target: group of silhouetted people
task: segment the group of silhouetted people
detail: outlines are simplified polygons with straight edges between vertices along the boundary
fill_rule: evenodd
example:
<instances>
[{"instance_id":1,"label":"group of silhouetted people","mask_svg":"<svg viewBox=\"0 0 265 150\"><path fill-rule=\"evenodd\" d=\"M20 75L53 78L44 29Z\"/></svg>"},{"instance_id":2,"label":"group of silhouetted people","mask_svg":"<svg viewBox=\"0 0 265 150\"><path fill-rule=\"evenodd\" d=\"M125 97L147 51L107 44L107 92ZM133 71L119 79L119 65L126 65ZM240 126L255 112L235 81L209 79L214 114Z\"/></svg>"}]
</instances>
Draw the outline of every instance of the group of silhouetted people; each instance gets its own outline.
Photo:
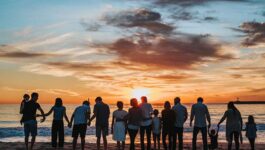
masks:
<instances>
[{"instance_id":1,"label":"group of silhouetted people","mask_svg":"<svg viewBox=\"0 0 265 150\"><path fill-rule=\"evenodd\" d=\"M117 101L117 110L114 111L111 126L111 132L113 135L113 140L117 141L117 148L123 150L125 147L126 134L128 133L130 140L130 150L135 150L135 140L138 133L140 130L140 142L142 150L151 150L151 135L153 139L153 149L160 149L160 138L162 132L162 142L164 150L175 150L178 140L178 149L183 149L183 140L184 124L188 118L187 108L182 104L180 98L176 97L174 100L174 104L173 108L168 100L164 104L164 108L161 112L161 117L159 117L159 112L157 109L153 109L152 105L147 101L147 97L142 96L140 105L135 97L130 100L131 106L128 111L123 110L123 101ZM108 149L107 140L106 136L108 135L110 110L108 105L104 103L101 97L96 98L92 116L90 118L91 112L89 100L85 100L82 105L77 107L69 120L66 114L66 109L61 98L56 98L55 105L51 108L49 112L45 114L41 107L37 102L38 98L38 93L33 92L31 95L25 94L21 103L20 112L23 116L20 122L24 125L25 141L26 149L29 149L28 145L29 135L32 136L30 149L32 149L34 144L37 133L37 124L36 117L42 117L41 122L45 121L46 117L53 113L52 132L52 147L58 147L60 148L64 146L64 124L63 117L67 122L69 128L72 128L73 148L75 150L79 135L81 139L81 149L84 149L87 126L90 126L92 120L96 119L95 128L96 126L97 149L100 149L100 144L101 136L103 139L104 150ZM203 98L199 97L196 104L192 105L190 117L190 126L193 126L192 150L196 150L197 133L202 132L203 150L212 149L218 149L218 141L219 125L226 119L226 138L228 142L228 149L231 150L233 138L234 139L237 150L239 149L239 139L242 143L242 137L243 123L241 115L238 109L234 106L233 102L229 102L227 110L224 114L217 126L217 130L213 129L209 130L211 126L211 121L210 114L207 107L203 102ZM254 150L257 129L253 116L249 116L248 121L246 124L246 137L250 140L251 149ZM207 140L209 135L211 141L209 146ZM37 109L42 113L40 114L36 114ZM194 119L194 125L192 124Z\"/></svg>"}]
</instances>

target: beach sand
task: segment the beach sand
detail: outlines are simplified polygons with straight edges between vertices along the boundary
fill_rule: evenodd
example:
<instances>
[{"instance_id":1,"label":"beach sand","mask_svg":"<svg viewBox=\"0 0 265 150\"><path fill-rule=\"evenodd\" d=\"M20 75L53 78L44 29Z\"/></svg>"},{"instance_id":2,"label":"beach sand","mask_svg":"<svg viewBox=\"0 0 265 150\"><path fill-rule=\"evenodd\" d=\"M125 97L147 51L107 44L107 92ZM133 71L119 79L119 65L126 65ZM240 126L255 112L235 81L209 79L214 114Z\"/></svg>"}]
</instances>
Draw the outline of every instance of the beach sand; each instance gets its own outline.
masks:
<instances>
[{"instance_id":1,"label":"beach sand","mask_svg":"<svg viewBox=\"0 0 265 150\"><path fill-rule=\"evenodd\" d=\"M15 142L0 142L0 150L24 150L24 143L19 142L13 143ZM51 147L50 143L42 143L38 142L40 143L36 143L34 149L37 150L53 150L55 149ZM85 148L85 149L90 150L96 150L96 144L94 143L86 143ZM219 143L219 147L218 150L226 150L227 148L227 144L225 143ZM245 143L241 145L240 149L243 150L250 150L249 144L247 143ZM265 143L261 144L256 144L256 150L264 150L265 146ZM71 143L65 143L64 150L71 150L72 148L72 147ZM111 143L111 144L108 145L108 149L111 150L116 150L116 144ZM184 149L186 150L190 150L191 148L191 143L184 143ZM136 150L140 150L140 145L138 142L136 145ZM197 145L197 149L200 150L202 145L203 144L199 143ZM77 145L77 149L81 149L80 147L80 143ZM127 149L129 149L129 145L127 143L126 148Z\"/></svg>"}]
</instances>

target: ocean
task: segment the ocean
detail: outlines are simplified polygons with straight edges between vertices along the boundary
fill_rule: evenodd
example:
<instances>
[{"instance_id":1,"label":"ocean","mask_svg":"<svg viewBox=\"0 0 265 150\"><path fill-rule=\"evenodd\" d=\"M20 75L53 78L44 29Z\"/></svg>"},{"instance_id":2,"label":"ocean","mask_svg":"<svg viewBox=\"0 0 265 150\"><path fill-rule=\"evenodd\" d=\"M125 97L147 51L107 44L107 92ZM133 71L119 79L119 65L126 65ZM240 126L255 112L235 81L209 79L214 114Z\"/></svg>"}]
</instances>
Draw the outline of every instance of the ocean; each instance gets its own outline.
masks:
<instances>
[{"instance_id":1,"label":"ocean","mask_svg":"<svg viewBox=\"0 0 265 150\"><path fill-rule=\"evenodd\" d=\"M20 125L19 121L21 117L19 113L19 104L0 104L0 142L23 142L24 138L23 126ZM256 142L261 143L265 143L265 105L259 104L260 105L252 104L246 105L235 105L240 111L242 115L244 124L247 120L248 115L253 115L257 124L258 131L257 132L257 137ZM49 115L44 123L40 123L40 118L38 118L38 135L36 141L39 142L50 142L51 138L50 139L51 133L51 126L53 115ZM212 121L212 128L216 128L219 121L227 108L227 104L208 104L208 106ZM96 139L95 134L95 122L93 121L90 127L87 128L87 134L86 141L89 143L95 143ZM184 126L184 141L191 142L192 138L192 129L189 125L189 117ZM65 106L67 110L67 113L69 120L74 110L78 105L74 104L67 104L63 106ZM224 121L220 128L219 139L220 142L225 142L225 123ZM71 137L71 129L67 127L66 121L65 124L65 142L71 142L72 138ZM46 114L53 105L49 104L43 104L42 107ZM153 105L153 108L159 110L160 113L163 108L163 105ZM110 105L111 113L118 108L114 105ZM111 133L108 137L109 143L114 143ZM244 142L248 142L248 140L245 136L245 132L243 130L243 136ZM186 106L188 110L190 115L191 104L187 104ZM129 106L125 105L123 110L128 110ZM201 134L198 135L198 140L201 141ZM109 120L110 124L111 124L112 115ZM127 137L127 141L130 139ZM93 105L91 108L93 109Z\"/></svg>"}]
</instances>

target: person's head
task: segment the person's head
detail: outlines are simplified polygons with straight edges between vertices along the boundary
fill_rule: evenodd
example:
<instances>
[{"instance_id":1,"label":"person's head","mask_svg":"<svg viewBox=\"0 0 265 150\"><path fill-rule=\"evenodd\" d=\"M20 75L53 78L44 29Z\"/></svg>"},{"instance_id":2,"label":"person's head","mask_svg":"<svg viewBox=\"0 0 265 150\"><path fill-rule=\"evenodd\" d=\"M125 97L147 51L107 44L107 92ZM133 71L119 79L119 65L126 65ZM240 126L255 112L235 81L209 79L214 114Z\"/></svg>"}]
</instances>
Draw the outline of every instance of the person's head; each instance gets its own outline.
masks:
<instances>
[{"instance_id":1,"label":"person's head","mask_svg":"<svg viewBox=\"0 0 265 150\"><path fill-rule=\"evenodd\" d=\"M100 97L96 97L95 102L97 103L101 103L102 102L102 98Z\"/></svg>"},{"instance_id":2,"label":"person's head","mask_svg":"<svg viewBox=\"0 0 265 150\"><path fill-rule=\"evenodd\" d=\"M174 99L174 103L175 105L180 103L180 99L181 98L177 97Z\"/></svg>"},{"instance_id":3,"label":"person's head","mask_svg":"<svg viewBox=\"0 0 265 150\"><path fill-rule=\"evenodd\" d=\"M62 100L61 98L56 98L55 101L55 106L57 107L61 107L63 105Z\"/></svg>"},{"instance_id":4,"label":"person's head","mask_svg":"<svg viewBox=\"0 0 265 150\"><path fill-rule=\"evenodd\" d=\"M216 133L215 129L211 129L210 132L211 135L215 135Z\"/></svg>"},{"instance_id":5,"label":"person's head","mask_svg":"<svg viewBox=\"0 0 265 150\"><path fill-rule=\"evenodd\" d=\"M118 101L117 104L118 109L122 110L123 108L123 102L122 101Z\"/></svg>"},{"instance_id":6,"label":"person's head","mask_svg":"<svg viewBox=\"0 0 265 150\"><path fill-rule=\"evenodd\" d=\"M248 118L248 124L254 124L255 123L254 118L252 115L249 115Z\"/></svg>"},{"instance_id":7,"label":"person's head","mask_svg":"<svg viewBox=\"0 0 265 150\"><path fill-rule=\"evenodd\" d=\"M147 103L147 97L146 96L142 96L141 99L142 104L143 103Z\"/></svg>"},{"instance_id":8,"label":"person's head","mask_svg":"<svg viewBox=\"0 0 265 150\"><path fill-rule=\"evenodd\" d=\"M239 110L235 107L235 106L233 102L229 102L227 106L228 109L232 109L234 112L234 113Z\"/></svg>"},{"instance_id":9,"label":"person's head","mask_svg":"<svg viewBox=\"0 0 265 150\"><path fill-rule=\"evenodd\" d=\"M166 101L164 104L164 108L167 109L171 109L171 106L169 101Z\"/></svg>"},{"instance_id":10,"label":"person's head","mask_svg":"<svg viewBox=\"0 0 265 150\"><path fill-rule=\"evenodd\" d=\"M198 97L197 100L197 102L201 102L202 103L203 102L203 98L202 97Z\"/></svg>"},{"instance_id":11,"label":"person's head","mask_svg":"<svg viewBox=\"0 0 265 150\"><path fill-rule=\"evenodd\" d=\"M136 98L132 98L130 101L130 105L133 107L138 107L138 102Z\"/></svg>"},{"instance_id":12,"label":"person's head","mask_svg":"<svg viewBox=\"0 0 265 150\"><path fill-rule=\"evenodd\" d=\"M155 114L153 115L157 117L159 113L160 112L156 109L152 112Z\"/></svg>"},{"instance_id":13,"label":"person's head","mask_svg":"<svg viewBox=\"0 0 265 150\"><path fill-rule=\"evenodd\" d=\"M36 102L38 99L38 95L39 97L38 93L34 92L31 94L31 99Z\"/></svg>"},{"instance_id":14,"label":"person's head","mask_svg":"<svg viewBox=\"0 0 265 150\"><path fill-rule=\"evenodd\" d=\"M90 104L89 100L85 100L85 102L84 100L82 104L87 106L91 105Z\"/></svg>"},{"instance_id":15,"label":"person's head","mask_svg":"<svg viewBox=\"0 0 265 150\"><path fill-rule=\"evenodd\" d=\"M31 97L27 94L24 94L23 99L25 100L29 100L30 98Z\"/></svg>"}]
</instances>

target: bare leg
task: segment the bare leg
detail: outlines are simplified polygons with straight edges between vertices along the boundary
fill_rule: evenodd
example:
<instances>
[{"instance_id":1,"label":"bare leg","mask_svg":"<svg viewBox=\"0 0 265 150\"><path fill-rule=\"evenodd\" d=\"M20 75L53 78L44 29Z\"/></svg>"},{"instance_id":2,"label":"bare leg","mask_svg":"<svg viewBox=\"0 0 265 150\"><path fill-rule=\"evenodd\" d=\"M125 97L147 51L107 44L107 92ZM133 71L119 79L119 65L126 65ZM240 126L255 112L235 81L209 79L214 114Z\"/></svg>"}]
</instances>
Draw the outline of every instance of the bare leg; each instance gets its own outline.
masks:
<instances>
[{"instance_id":1,"label":"bare leg","mask_svg":"<svg viewBox=\"0 0 265 150\"><path fill-rule=\"evenodd\" d=\"M117 141L117 149L120 150L120 141Z\"/></svg>"},{"instance_id":2,"label":"bare leg","mask_svg":"<svg viewBox=\"0 0 265 150\"><path fill-rule=\"evenodd\" d=\"M31 143L31 150L32 150L35 142L36 136L32 136Z\"/></svg>"},{"instance_id":3,"label":"bare leg","mask_svg":"<svg viewBox=\"0 0 265 150\"><path fill-rule=\"evenodd\" d=\"M97 150L100 150L100 137L98 137L97 140Z\"/></svg>"},{"instance_id":4,"label":"bare leg","mask_svg":"<svg viewBox=\"0 0 265 150\"><path fill-rule=\"evenodd\" d=\"M73 138L73 142L72 145L73 143L72 147L73 145L73 150L77 149L76 148L77 140L77 138Z\"/></svg>"},{"instance_id":5,"label":"bare leg","mask_svg":"<svg viewBox=\"0 0 265 150\"><path fill-rule=\"evenodd\" d=\"M105 150L107 150L107 140L106 136L103 136L104 149Z\"/></svg>"},{"instance_id":6,"label":"bare leg","mask_svg":"<svg viewBox=\"0 0 265 150\"><path fill-rule=\"evenodd\" d=\"M28 150L28 143L29 137L25 137L25 142L26 150Z\"/></svg>"},{"instance_id":7,"label":"bare leg","mask_svg":"<svg viewBox=\"0 0 265 150\"><path fill-rule=\"evenodd\" d=\"M122 141L122 150L126 149L125 148L125 141Z\"/></svg>"},{"instance_id":8,"label":"bare leg","mask_svg":"<svg viewBox=\"0 0 265 150\"><path fill-rule=\"evenodd\" d=\"M81 138L81 149L84 150L85 144L85 138Z\"/></svg>"}]
</instances>

